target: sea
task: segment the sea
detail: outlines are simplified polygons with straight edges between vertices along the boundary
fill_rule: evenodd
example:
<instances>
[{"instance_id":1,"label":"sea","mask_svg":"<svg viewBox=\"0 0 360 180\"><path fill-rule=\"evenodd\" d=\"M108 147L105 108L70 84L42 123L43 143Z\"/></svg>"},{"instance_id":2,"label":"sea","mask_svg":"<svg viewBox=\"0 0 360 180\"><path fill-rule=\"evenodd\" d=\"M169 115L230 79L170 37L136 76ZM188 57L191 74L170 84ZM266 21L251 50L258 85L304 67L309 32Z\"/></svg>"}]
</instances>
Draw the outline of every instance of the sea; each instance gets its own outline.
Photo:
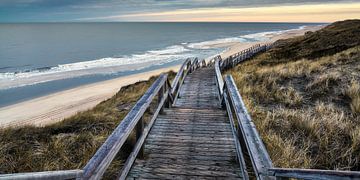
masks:
<instances>
[{"instance_id":1,"label":"sea","mask_svg":"<svg viewBox=\"0 0 360 180\"><path fill-rule=\"evenodd\" d=\"M253 42L266 40L267 34L279 33L289 30L302 28L306 26L321 25L308 23L176 23L136 22L114 22L112 23L20 23L0 24L0 107L6 106L49 94L87 84L111 79L119 77L153 70L180 64L187 58L207 58L223 52L226 48L212 46L220 43L243 42Z\"/></svg>"}]
</instances>

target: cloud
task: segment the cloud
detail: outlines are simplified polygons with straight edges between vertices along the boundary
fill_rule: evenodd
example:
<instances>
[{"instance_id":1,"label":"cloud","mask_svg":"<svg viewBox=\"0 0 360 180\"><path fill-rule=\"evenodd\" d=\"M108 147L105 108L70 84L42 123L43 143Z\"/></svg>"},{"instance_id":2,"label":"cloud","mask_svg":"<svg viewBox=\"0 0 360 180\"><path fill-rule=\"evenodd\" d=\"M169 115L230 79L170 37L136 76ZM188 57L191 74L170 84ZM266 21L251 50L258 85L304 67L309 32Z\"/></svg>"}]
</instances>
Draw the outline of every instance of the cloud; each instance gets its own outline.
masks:
<instances>
[{"instance_id":1,"label":"cloud","mask_svg":"<svg viewBox=\"0 0 360 180\"><path fill-rule=\"evenodd\" d=\"M311 3L331 3L352 2L348 0L0 0L0 21L64 21L70 21L76 19L86 19L116 16L134 14L170 11L177 11L183 9L221 8L248 7L278 6L285 5L295 5Z\"/></svg>"},{"instance_id":2,"label":"cloud","mask_svg":"<svg viewBox=\"0 0 360 180\"><path fill-rule=\"evenodd\" d=\"M235 7L209 8L187 9L183 9L172 11L151 12L145 13L137 13L121 15L99 17L80 19L86 21L161 21L178 21L185 22L189 21L194 22L198 21L219 22L260 22L330 22L347 19L356 18L360 18L360 3L349 3L351 4L343 3L342 4L336 3L332 3L330 4L318 4L296 5L267 6L263 7Z\"/></svg>"}]
</instances>

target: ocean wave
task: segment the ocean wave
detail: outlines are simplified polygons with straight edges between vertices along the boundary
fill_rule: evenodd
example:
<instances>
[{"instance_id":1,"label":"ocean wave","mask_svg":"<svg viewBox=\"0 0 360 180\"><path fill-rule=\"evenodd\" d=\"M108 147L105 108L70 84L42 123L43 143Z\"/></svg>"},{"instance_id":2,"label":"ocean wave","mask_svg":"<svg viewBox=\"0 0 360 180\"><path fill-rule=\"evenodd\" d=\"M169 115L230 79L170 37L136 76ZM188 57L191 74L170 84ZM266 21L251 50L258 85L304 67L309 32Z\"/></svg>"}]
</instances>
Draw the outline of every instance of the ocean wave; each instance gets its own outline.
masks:
<instances>
[{"instance_id":1,"label":"ocean wave","mask_svg":"<svg viewBox=\"0 0 360 180\"><path fill-rule=\"evenodd\" d=\"M28 70L12 72L4 72L0 73L0 89L5 89L30 85L51 81L56 80L78 77L86 75L107 74L112 74L127 71L137 70L155 65L160 65L174 61L177 61L188 58L193 56L190 50L181 45L173 45L175 46L170 46L163 49L148 51L142 54L136 54L128 56L110 57L87 61L84 61L66 64L62 64L51 67L44 67Z\"/></svg>"},{"instance_id":2,"label":"ocean wave","mask_svg":"<svg viewBox=\"0 0 360 180\"><path fill-rule=\"evenodd\" d=\"M231 37L229 38L223 38L207 41L202 42L194 43L187 44L187 47L195 49L210 49L214 47L216 45L228 43L241 42L246 42L246 39L245 39L241 37Z\"/></svg>"},{"instance_id":3,"label":"ocean wave","mask_svg":"<svg viewBox=\"0 0 360 180\"><path fill-rule=\"evenodd\" d=\"M171 46L161 50L157 50L149 51L143 54L135 54L130 56L112 57L103 58L95 60L77 62L73 63L66 64L62 64L52 67L43 67L30 70L11 72L0 73L0 79L7 79L11 78L13 79L20 78L24 78L62 72L77 71L81 70L99 68L103 68L117 66L122 66L126 65L143 63L152 62L160 62L168 59L175 58L180 54L190 51L184 47L175 45L176 46Z\"/></svg>"},{"instance_id":4,"label":"ocean wave","mask_svg":"<svg viewBox=\"0 0 360 180\"><path fill-rule=\"evenodd\" d=\"M182 44L190 48L197 49L209 49L213 48L222 44L234 43L245 42L249 42L266 41L270 40L271 37L275 35L281 34L285 32L296 30L301 30L306 28L308 26L300 26L300 27L293 29L284 30L270 31L255 33L254 33L243 35L236 37L220 38L218 39L200 42L192 43L184 43Z\"/></svg>"},{"instance_id":5,"label":"ocean wave","mask_svg":"<svg viewBox=\"0 0 360 180\"><path fill-rule=\"evenodd\" d=\"M267 40L271 35L283 33L285 31L291 31L289 30L284 30L280 31L274 31L248 34L235 37L220 38L212 40L200 42L184 42L177 45L170 46L162 49L150 50L141 54L135 54L127 56L109 57L98 59L58 65L51 67L43 67L34 69L12 72L0 72L0 89L5 89L46 82L55 80L78 77L87 75L106 74L111 74L126 71L130 71L144 68L156 65L160 65L176 61L180 61L190 57L204 56L203 58L212 56L223 51L227 47L229 43L262 41ZM302 29L306 26L302 26L297 29Z\"/></svg>"}]
</instances>

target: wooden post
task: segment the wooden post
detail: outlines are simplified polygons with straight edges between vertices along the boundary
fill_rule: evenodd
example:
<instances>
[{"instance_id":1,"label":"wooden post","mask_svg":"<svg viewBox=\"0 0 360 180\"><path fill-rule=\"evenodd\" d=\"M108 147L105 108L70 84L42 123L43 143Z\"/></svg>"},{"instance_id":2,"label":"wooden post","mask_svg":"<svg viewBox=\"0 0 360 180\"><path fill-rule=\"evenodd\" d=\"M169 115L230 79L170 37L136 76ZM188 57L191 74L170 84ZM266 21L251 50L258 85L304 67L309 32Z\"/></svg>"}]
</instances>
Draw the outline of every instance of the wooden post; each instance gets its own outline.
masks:
<instances>
[{"instance_id":1,"label":"wooden post","mask_svg":"<svg viewBox=\"0 0 360 180\"><path fill-rule=\"evenodd\" d=\"M141 117L136 126L136 141L138 141L141 137L143 133L144 129L144 122L143 117ZM142 146L138 154L138 158L143 159L144 157L144 146Z\"/></svg>"},{"instance_id":2,"label":"wooden post","mask_svg":"<svg viewBox=\"0 0 360 180\"><path fill-rule=\"evenodd\" d=\"M165 105L166 108L170 108L171 104L170 97L169 99L168 94L165 94L164 98L166 98ZM163 93L165 93L170 89L167 83L164 84L164 89Z\"/></svg>"},{"instance_id":3,"label":"wooden post","mask_svg":"<svg viewBox=\"0 0 360 180\"><path fill-rule=\"evenodd\" d=\"M164 91L164 87L162 86L159 91L158 94L158 105L160 105L160 103L163 97ZM160 112L160 114L163 114L164 110L163 112L163 107L161 107Z\"/></svg>"}]
</instances>

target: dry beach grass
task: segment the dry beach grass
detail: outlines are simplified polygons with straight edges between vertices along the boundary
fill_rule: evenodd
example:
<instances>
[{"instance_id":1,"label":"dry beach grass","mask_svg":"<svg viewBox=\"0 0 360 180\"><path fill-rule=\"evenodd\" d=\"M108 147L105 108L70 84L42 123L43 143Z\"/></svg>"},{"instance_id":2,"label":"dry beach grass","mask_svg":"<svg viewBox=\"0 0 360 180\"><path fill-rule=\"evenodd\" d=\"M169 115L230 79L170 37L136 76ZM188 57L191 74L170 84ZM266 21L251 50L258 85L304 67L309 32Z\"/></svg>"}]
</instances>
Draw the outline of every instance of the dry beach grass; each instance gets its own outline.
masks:
<instances>
[{"instance_id":1,"label":"dry beach grass","mask_svg":"<svg viewBox=\"0 0 360 180\"><path fill-rule=\"evenodd\" d=\"M334 36L328 36L329 30L342 36L351 31L355 31L359 37L358 28L360 21L348 22L337 23L315 33L316 37L308 34L304 36L282 41L272 50L244 63L229 71L233 76L265 144L275 165L279 167L317 168L325 169L360 170L360 118L359 109L360 103L359 99L360 93L360 42L356 38L339 43L340 48L330 43L315 47L314 42L331 41ZM293 49L292 44L304 44L304 42L311 43L304 47ZM285 49L291 48L284 57ZM348 23L354 24L349 27ZM301 53L296 51L309 52Z\"/></svg>"}]
</instances>

